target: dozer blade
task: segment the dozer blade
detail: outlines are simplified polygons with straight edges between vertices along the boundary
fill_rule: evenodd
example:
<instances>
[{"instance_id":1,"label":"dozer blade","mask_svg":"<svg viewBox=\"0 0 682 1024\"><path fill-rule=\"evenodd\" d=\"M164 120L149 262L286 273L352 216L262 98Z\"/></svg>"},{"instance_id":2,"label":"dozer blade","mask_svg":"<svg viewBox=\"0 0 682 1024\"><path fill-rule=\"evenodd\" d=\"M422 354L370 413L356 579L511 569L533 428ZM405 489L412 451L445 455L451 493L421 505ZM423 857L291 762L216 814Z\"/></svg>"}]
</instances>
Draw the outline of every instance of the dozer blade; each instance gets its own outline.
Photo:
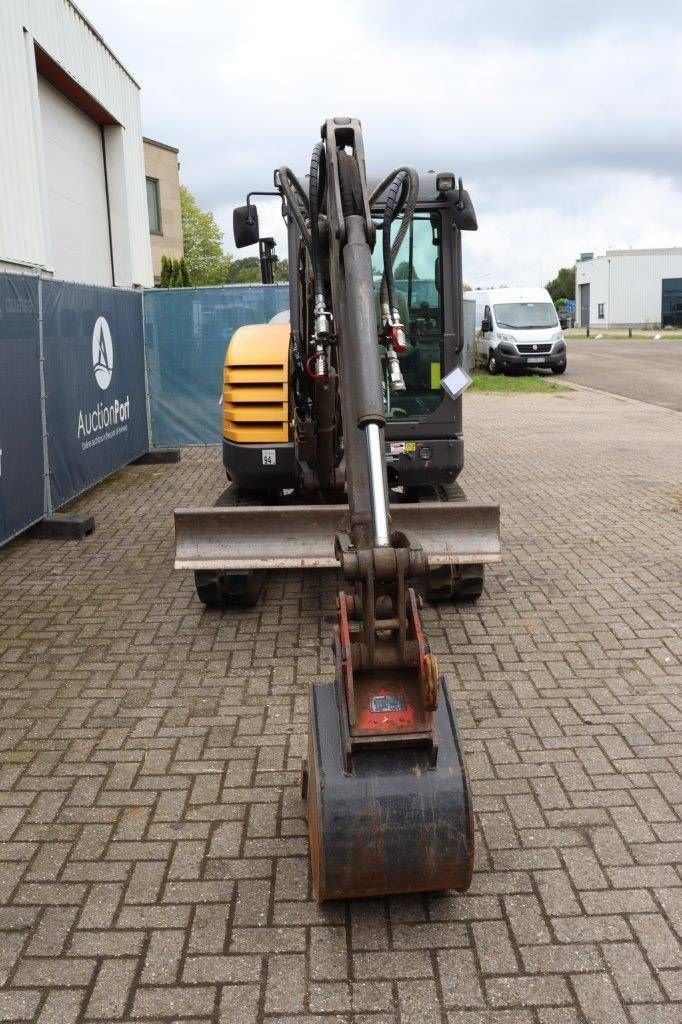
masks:
<instances>
[{"instance_id":1,"label":"dozer blade","mask_svg":"<svg viewBox=\"0 0 682 1024\"><path fill-rule=\"evenodd\" d=\"M438 759L433 766L425 749L411 745L383 751L371 750L354 752L352 773L345 769L339 737L341 723L339 705L333 683L318 683L311 686L307 788L307 806L313 885L318 902L335 899L450 890L466 891L472 879L474 852L472 800L453 713L446 689L441 679L437 715Z\"/></svg>"},{"instance_id":2,"label":"dozer blade","mask_svg":"<svg viewBox=\"0 0 682 1024\"><path fill-rule=\"evenodd\" d=\"M308 569L335 568L339 565L334 554L334 536L349 531L349 508L344 505L216 507L175 510L176 569L200 570L205 569ZM391 506L391 529L403 532L413 544L421 546L430 566L478 564L500 562L499 507L492 504L476 504L468 502L426 502L418 504L398 504Z\"/></svg>"}]
</instances>

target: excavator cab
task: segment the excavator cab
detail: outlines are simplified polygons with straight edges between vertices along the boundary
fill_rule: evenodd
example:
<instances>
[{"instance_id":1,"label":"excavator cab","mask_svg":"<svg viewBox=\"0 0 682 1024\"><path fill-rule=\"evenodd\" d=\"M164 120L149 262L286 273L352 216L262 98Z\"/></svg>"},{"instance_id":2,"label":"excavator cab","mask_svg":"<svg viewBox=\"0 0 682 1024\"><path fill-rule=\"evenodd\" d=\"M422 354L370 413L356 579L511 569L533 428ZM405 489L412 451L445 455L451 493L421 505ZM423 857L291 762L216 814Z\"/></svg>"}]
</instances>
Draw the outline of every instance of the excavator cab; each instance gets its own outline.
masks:
<instances>
[{"instance_id":1,"label":"excavator cab","mask_svg":"<svg viewBox=\"0 0 682 1024\"><path fill-rule=\"evenodd\" d=\"M386 415L387 471L389 484L409 489L451 484L460 473L463 463L461 399L453 399L441 386L441 379L458 364L463 341L460 258L461 248L451 226L448 206L436 192L434 175L419 175L419 203L395 258L395 281L400 318L405 330L405 350L392 368L385 348L382 361ZM372 260L377 307L383 271L382 251L375 245ZM378 228L381 224L381 206L372 211ZM397 234L402 220L397 217L392 234Z\"/></svg>"},{"instance_id":2,"label":"excavator cab","mask_svg":"<svg viewBox=\"0 0 682 1024\"><path fill-rule=\"evenodd\" d=\"M468 887L473 867L473 812L453 703L420 621L421 600L476 599L483 589L483 565L500 560L498 505L468 502L455 482L463 466L462 401L442 386L443 378L459 365L463 344L461 232L477 228L471 199L452 173L420 175L404 166L376 182L367 179L362 131L358 120L336 117L325 122L304 184L285 166L273 176L288 229L290 323L243 327L232 336L225 358L223 401L223 459L231 484L215 508L176 509L176 568L194 570L198 596L206 605L255 602L267 569L337 568L343 580L333 641L335 676L311 687L308 755L303 773L314 890L319 900ZM235 217L237 242L254 243L258 228L251 193Z\"/></svg>"}]
</instances>

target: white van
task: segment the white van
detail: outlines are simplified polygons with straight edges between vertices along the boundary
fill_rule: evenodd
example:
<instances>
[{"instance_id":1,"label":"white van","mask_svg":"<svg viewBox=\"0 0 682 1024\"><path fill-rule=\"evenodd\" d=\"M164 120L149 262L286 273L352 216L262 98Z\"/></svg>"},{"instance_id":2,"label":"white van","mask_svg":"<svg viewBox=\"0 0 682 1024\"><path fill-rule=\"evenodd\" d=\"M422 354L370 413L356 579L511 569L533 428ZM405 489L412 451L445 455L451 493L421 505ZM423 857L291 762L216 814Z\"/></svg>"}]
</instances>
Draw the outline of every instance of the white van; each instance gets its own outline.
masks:
<instances>
[{"instance_id":1,"label":"white van","mask_svg":"<svg viewBox=\"0 0 682 1024\"><path fill-rule=\"evenodd\" d=\"M476 299L477 350L486 362L489 372L493 374L521 367L550 369L555 374L562 374L566 368L566 345L555 307L547 290L543 288L510 288L474 291L468 294Z\"/></svg>"}]
</instances>

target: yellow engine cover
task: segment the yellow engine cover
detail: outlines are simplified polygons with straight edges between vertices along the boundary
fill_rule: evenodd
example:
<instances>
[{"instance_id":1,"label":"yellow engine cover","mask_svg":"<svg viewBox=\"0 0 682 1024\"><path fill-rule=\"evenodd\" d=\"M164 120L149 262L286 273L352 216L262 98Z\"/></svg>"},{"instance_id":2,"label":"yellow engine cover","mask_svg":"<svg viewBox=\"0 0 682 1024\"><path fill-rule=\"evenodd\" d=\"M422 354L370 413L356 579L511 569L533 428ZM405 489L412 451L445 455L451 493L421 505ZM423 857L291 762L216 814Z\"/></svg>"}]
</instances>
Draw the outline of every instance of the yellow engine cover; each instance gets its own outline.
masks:
<instances>
[{"instance_id":1,"label":"yellow engine cover","mask_svg":"<svg viewBox=\"0 0 682 1024\"><path fill-rule=\"evenodd\" d=\"M223 389L223 437L232 442L257 444L288 441L290 437L289 416L289 358L290 326L286 324L247 325L238 329L229 341L224 364Z\"/></svg>"}]
</instances>

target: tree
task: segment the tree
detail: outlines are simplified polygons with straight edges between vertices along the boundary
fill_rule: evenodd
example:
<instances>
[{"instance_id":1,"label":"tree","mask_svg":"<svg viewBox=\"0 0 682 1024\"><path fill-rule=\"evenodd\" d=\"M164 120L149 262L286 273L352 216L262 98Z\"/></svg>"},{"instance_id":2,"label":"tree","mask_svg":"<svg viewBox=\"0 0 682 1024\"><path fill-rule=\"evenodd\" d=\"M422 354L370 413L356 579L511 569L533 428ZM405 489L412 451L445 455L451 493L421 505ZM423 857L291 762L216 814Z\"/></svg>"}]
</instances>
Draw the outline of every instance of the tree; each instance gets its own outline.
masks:
<instances>
[{"instance_id":1,"label":"tree","mask_svg":"<svg viewBox=\"0 0 682 1024\"><path fill-rule=\"evenodd\" d=\"M261 279L260 264L259 258L255 256L231 259L227 282L231 284L252 283L260 283Z\"/></svg>"},{"instance_id":2,"label":"tree","mask_svg":"<svg viewBox=\"0 0 682 1024\"><path fill-rule=\"evenodd\" d=\"M212 213L201 209L190 191L184 186L180 186L180 191L184 248L184 258L179 262L180 276L171 267L170 282L166 285L162 262L161 285L167 287L212 285L230 283L261 283L260 260L256 255L237 259L222 250L223 234ZM275 262L273 274L275 281L288 281L288 259Z\"/></svg>"},{"instance_id":3,"label":"tree","mask_svg":"<svg viewBox=\"0 0 682 1024\"><path fill-rule=\"evenodd\" d=\"M186 287L191 283L185 259L172 259L165 255L162 255L159 282L159 287L169 288L182 287Z\"/></svg>"},{"instance_id":4,"label":"tree","mask_svg":"<svg viewBox=\"0 0 682 1024\"><path fill-rule=\"evenodd\" d=\"M161 263L159 283L159 287L166 288L170 287L171 271L171 260L166 255L162 255L161 259Z\"/></svg>"},{"instance_id":5,"label":"tree","mask_svg":"<svg viewBox=\"0 0 682 1024\"><path fill-rule=\"evenodd\" d=\"M229 284L261 283L260 259L255 256L236 259L231 259L228 281ZM274 280L286 282L289 274L288 259L276 261L274 268Z\"/></svg>"},{"instance_id":6,"label":"tree","mask_svg":"<svg viewBox=\"0 0 682 1024\"><path fill-rule=\"evenodd\" d=\"M185 264L193 285L209 285L227 283L233 258L222 251L223 234L212 213L201 209L190 191L184 186L180 186L180 192Z\"/></svg>"},{"instance_id":7,"label":"tree","mask_svg":"<svg viewBox=\"0 0 682 1024\"><path fill-rule=\"evenodd\" d=\"M172 287L182 287L184 282L182 273L181 262L180 260L173 260L173 266Z\"/></svg>"},{"instance_id":8,"label":"tree","mask_svg":"<svg viewBox=\"0 0 682 1024\"><path fill-rule=\"evenodd\" d=\"M409 261L404 260L395 268L394 275L395 280L408 280L410 275L410 266ZM412 280L419 280L419 275L413 267L412 270Z\"/></svg>"},{"instance_id":9,"label":"tree","mask_svg":"<svg viewBox=\"0 0 682 1024\"><path fill-rule=\"evenodd\" d=\"M560 269L556 277L552 280L546 283L546 288L555 304L559 299L573 299L575 296L575 267L565 267Z\"/></svg>"}]
</instances>

